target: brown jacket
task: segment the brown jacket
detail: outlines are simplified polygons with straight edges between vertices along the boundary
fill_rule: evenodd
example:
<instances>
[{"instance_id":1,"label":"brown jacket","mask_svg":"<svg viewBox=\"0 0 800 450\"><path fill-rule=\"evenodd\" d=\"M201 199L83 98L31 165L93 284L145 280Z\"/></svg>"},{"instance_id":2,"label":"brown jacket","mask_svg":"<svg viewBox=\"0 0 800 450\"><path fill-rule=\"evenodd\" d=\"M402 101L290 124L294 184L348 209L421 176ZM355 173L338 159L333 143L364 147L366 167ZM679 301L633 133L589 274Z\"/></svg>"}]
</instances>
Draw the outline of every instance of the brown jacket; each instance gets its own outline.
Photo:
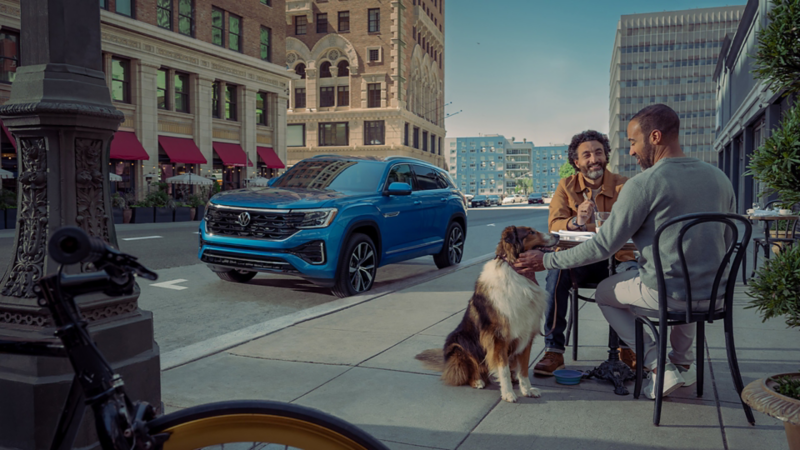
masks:
<instances>
[{"instance_id":1,"label":"brown jacket","mask_svg":"<svg viewBox=\"0 0 800 450\"><path fill-rule=\"evenodd\" d=\"M584 191L591 195L591 188L586 186L584 178L580 172L561 180L550 203L548 224L550 232L557 232L561 230L568 230L567 223L577 216L577 208L584 200ZM612 211L612 206L616 202L620 190L628 178L604 169L603 183L595 199L598 211ZM635 259L632 251L620 251L615 256L618 261L623 262ZM591 222L586 224L588 231L596 231L595 224Z\"/></svg>"}]
</instances>

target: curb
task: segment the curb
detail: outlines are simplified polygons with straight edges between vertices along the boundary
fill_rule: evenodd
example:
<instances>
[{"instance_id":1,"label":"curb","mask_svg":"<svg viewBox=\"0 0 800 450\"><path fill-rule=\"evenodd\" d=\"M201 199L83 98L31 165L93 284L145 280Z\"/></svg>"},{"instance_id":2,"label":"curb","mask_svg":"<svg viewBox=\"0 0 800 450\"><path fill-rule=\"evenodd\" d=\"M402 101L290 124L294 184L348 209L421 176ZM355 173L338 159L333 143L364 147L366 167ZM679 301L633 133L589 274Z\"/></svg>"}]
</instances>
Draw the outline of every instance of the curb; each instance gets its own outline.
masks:
<instances>
[{"instance_id":1,"label":"curb","mask_svg":"<svg viewBox=\"0 0 800 450\"><path fill-rule=\"evenodd\" d=\"M431 281L485 262L494 257L496 253L489 253L462 262L458 265L433 272L419 274L368 293L336 300L326 304L317 306L228 333L161 354L161 371L169 370L232 348L292 326L346 309L425 282Z\"/></svg>"}]
</instances>

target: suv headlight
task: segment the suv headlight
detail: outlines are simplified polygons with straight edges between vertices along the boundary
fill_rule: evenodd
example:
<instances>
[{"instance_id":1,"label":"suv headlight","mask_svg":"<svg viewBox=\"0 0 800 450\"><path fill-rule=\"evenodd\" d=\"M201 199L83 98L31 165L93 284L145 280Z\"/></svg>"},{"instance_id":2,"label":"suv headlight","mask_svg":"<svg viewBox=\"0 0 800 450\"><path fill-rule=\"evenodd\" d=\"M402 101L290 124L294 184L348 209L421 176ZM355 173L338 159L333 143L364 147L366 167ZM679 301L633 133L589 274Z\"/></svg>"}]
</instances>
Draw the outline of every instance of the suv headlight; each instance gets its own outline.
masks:
<instances>
[{"instance_id":1,"label":"suv headlight","mask_svg":"<svg viewBox=\"0 0 800 450\"><path fill-rule=\"evenodd\" d=\"M305 213L304 217L301 223L296 227L299 229L323 228L330 225L338 213L338 208L326 208L324 209L294 210L290 211L293 213Z\"/></svg>"}]
</instances>

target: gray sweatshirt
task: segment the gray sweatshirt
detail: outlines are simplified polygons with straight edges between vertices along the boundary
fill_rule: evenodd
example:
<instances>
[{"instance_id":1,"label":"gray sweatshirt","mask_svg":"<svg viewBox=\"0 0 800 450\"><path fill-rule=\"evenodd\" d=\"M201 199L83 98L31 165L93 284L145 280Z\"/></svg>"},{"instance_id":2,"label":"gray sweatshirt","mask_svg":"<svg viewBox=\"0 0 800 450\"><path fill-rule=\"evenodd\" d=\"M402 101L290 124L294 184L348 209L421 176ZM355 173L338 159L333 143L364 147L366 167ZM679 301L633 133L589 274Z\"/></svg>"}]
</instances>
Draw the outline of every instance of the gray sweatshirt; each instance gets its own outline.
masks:
<instances>
[{"instance_id":1,"label":"gray sweatshirt","mask_svg":"<svg viewBox=\"0 0 800 450\"><path fill-rule=\"evenodd\" d=\"M735 197L731 182L722 171L712 165L690 157L660 159L653 167L626 181L608 219L594 238L569 250L545 254L543 262L546 269L563 269L579 267L606 259L617 252L631 238L641 253L638 263L641 280L649 288L657 290L656 272L653 257L655 232L661 224L680 215L703 212L735 213ZM695 227L684 237L684 250L688 267L692 275L692 300L709 300L714 277L732 236L724 234L722 224L703 224ZM677 241L680 225L673 225L662 233L660 241L662 265L664 271L668 296L678 300L686 300L686 295L677 248ZM725 293L723 284L718 295Z\"/></svg>"}]
</instances>

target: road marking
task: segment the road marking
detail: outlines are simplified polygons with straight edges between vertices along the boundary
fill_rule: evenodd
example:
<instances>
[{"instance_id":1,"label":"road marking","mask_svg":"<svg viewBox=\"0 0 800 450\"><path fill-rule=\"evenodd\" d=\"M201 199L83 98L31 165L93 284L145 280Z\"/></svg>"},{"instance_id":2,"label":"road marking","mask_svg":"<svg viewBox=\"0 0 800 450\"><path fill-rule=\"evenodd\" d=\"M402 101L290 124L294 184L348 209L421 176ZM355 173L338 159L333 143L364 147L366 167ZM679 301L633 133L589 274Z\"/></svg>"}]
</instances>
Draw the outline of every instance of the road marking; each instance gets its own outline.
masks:
<instances>
[{"instance_id":1,"label":"road marking","mask_svg":"<svg viewBox=\"0 0 800 450\"><path fill-rule=\"evenodd\" d=\"M185 279L176 279L168 281L152 284L149 285L151 286L165 288L167 289L180 290L188 289L188 287L182 286L176 286L177 283L182 283L188 281Z\"/></svg>"},{"instance_id":2,"label":"road marking","mask_svg":"<svg viewBox=\"0 0 800 450\"><path fill-rule=\"evenodd\" d=\"M200 234L200 232L193 232L193 234Z\"/></svg>"},{"instance_id":3,"label":"road marking","mask_svg":"<svg viewBox=\"0 0 800 450\"><path fill-rule=\"evenodd\" d=\"M146 236L144 237L124 238L121 240L127 241L138 240L151 239L155 239L162 238L162 236Z\"/></svg>"},{"instance_id":4,"label":"road marking","mask_svg":"<svg viewBox=\"0 0 800 450\"><path fill-rule=\"evenodd\" d=\"M489 224L485 226L491 227L493 227L496 225L494 224Z\"/></svg>"}]
</instances>

